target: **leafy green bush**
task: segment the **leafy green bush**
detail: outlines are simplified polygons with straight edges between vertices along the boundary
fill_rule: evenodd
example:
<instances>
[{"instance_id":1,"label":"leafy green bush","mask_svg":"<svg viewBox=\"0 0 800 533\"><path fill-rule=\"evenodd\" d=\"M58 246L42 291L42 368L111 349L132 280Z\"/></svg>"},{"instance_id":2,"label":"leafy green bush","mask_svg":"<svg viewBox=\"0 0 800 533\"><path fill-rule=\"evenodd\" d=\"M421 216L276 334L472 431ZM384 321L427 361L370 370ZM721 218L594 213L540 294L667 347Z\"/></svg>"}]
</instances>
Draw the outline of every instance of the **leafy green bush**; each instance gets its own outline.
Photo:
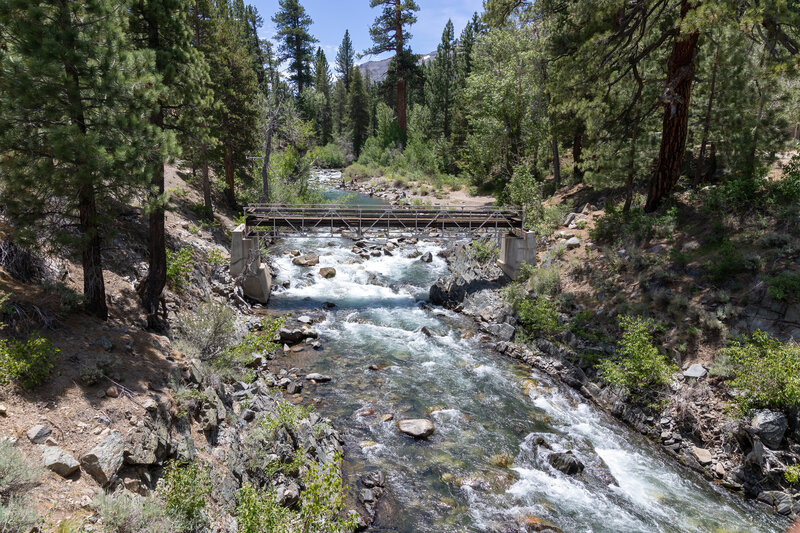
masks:
<instances>
[{"instance_id":1,"label":"leafy green bush","mask_svg":"<svg viewBox=\"0 0 800 533\"><path fill-rule=\"evenodd\" d=\"M324 146L316 146L310 153L310 157L317 167L328 169L340 169L345 167L346 163L346 155L342 147L335 143L330 143Z\"/></svg>"},{"instance_id":2,"label":"leafy green bush","mask_svg":"<svg viewBox=\"0 0 800 533\"><path fill-rule=\"evenodd\" d=\"M800 293L800 273L782 273L777 276L771 277L767 279L768 287L768 294L774 299L778 301L783 301Z\"/></svg>"},{"instance_id":3,"label":"leafy green bush","mask_svg":"<svg viewBox=\"0 0 800 533\"><path fill-rule=\"evenodd\" d=\"M791 484L795 484L800 482L800 465L796 464L795 465L791 465L786 468L784 475L786 481Z\"/></svg>"},{"instance_id":4,"label":"leafy green bush","mask_svg":"<svg viewBox=\"0 0 800 533\"><path fill-rule=\"evenodd\" d=\"M537 297L534 302L530 299L525 299L520 302L518 306L517 313L520 321L527 331L534 335L552 335L562 331L563 328L558 318L557 308L554 303L543 297Z\"/></svg>"},{"instance_id":5,"label":"leafy green bush","mask_svg":"<svg viewBox=\"0 0 800 533\"><path fill-rule=\"evenodd\" d=\"M660 387L668 384L674 368L652 343L652 330L655 326L652 320L627 315L620 318L620 326L624 332L620 343L619 358L615 360L605 360L600 363L600 370L603 377L609 384L632 393L638 393L645 392L654 387Z\"/></svg>"},{"instance_id":6,"label":"leafy green bush","mask_svg":"<svg viewBox=\"0 0 800 533\"><path fill-rule=\"evenodd\" d=\"M190 247L186 246L175 252L167 249L167 285L176 291L181 292L189 285L189 277L193 269L192 251Z\"/></svg>"},{"instance_id":7,"label":"leafy green bush","mask_svg":"<svg viewBox=\"0 0 800 533\"><path fill-rule=\"evenodd\" d=\"M496 260L499 258L499 250L497 246L493 241L487 240L476 240L471 242L468 248L468 255L474 260L482 264L487 264Z\"/></svg>"},{"instance_id":8,"label":"leafy green bush","mask_svg":"<svg viewBox=\"0 0 800 533\"><path fill-rule=\"evenodd\" d=\"M752 260L744 255L739 246L729 240L725 239L712 258L703 263L703 268L709 280L715 283L722 283L740 274L757 269L758 265Z\"/></svg>"},{"instance_id":9,"label":"leafy green bush","mask_svg":"<svg viewBox=\"0 0 800 533\"><path fill-rule=\"evenodd\" d=\"M174 515L167 510L163 501L156 496L143 497L124 491L120 491L112 494L101 493L93 502L96 509L102 520L103 529L110 533L163 533L182 532L191 530L180 518Z\"/></svg>"},{"instance_id":10,"label":"leafy green bush","mask_svg":"<svg viewBox=\"0 0 800 533\"><path fill-rule=\"evenodd\" d=\"M179 348L191 357L198 357L202 360L209 360L218 356L235 343L236 337L235 318L234 311L229 307L223 304L215 302L204 302L193 311L188 311L179 315L176 326Z\"/></svg>"},{"instance_id":11,"label":"leafy green bush","mask_svg":"<svg viewBox=\"0 0 800 533\"><path fill-rule=\"evenodd\" d=\"M53 346L49 339L34 334L26 341L0 339L0 383L7 383L12 381L24 388L30 388L40 385L52 375L59 350Z\"/></svg>"},{"instance_id":12,"label":"leafy green bush","mask_svg":"<svg viewBox=\"0 0 800 533\"><path fill-rule=\"evenodd\" d=\"M274 492L257 490L251 484L245 484L239 492L236 515L240 533L259 533L265 531L276 533L310 532L343 533L351 531L358 525L357 516L353 515L346 517L342 516L345 506L345 496L341 473L341 454L337 454L332 462L324 463L310 462L302 478L304 487L297 510L281 507Z\"/></svg>"},{"instance_id":13,"label":"leafy green bush","mask_svg":"<svg viewBox=\"0 0 800 533\"><path fill-rule=\"evenodd\" d=\"M252 363L254 354L275 351L281 346L273 340L284 321L284 317L273 317L262 321L262 332L248 332L242 340L221 352L213 361L213 365L218 376L225 382L238 381L252 382L255 377L254 371L247 367Z\"/></svg>"},{"instance_id":14,"label":"leafy green bush","mask_svg":"<svg viewBox=\"0 0 800 533\"><path fill-rule=\"evenodd\" d=\"M159 482L158 493L164 499L167 510L177 516L186 523L192 525L195 530L203 521L202 513L211 489L211 481L208 469L197 462L183 462L171 461L165 467L163 477Z\"/></svg>"},{"instance_id":15,"label":"leafy green bush","mask_svg":"<svg viewBox=\"0 0 800 533\"><path fill-rule=\"evenodd\" d=\"M735 399L743 410L762 407L780 409L796 406L800 404L800 346L793 342L784 343L765 332L758 330L751 337L736 339L719 352L724 356L728 356L735 366L734 378L730 385L739 391Z\"/></svg>"}]
</instances>

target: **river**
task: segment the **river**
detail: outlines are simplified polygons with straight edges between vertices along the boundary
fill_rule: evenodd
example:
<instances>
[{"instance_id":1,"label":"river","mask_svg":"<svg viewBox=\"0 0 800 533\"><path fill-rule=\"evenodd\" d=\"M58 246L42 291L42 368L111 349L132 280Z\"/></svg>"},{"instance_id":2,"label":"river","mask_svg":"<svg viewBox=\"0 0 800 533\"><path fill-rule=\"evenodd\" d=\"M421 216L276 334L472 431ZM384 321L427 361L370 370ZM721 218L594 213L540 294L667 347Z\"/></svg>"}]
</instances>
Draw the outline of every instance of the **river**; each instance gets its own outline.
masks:
<instances>
[{"instance_id":1,"label":"river","mask_svg":"<svg viewBox=\"0 0 800 533\"><path fill-rule=\"evenodd\" d=\"M332 383L305 386L304 397L313 398L318 411L331 418L345 439L347 482L353 484L364 471L379 469L387 474L388 494L380 504L378 518L370 532L399 532L524 531L518 524L543 520L569 532L782 532L787 526L785 520L713 486L693 472L677 464L650 443L547 376L497 354L461 315L425 304L429 287L448 270L444 260L435 256L444 246L431 240L401 247L389 254L362 260L352 252L352 240L328 237L280 240L270 251L279 273L277 283L289 279L292 287L276 292L269 307L317 317L323 349L300 357L301 370L331 375ZM399 433L394 422L402 418L430 418L437 430L427 441L415 441ZM583 474L572 477L553 468L546 459L551 453L570 450L587 466ZM294 266L286 250L320 253L320 266L310 269ZM434 261L428 264L407 256L412 249L433 253ZM317 269L330 266L338 271L333 279L322 279ZM330 311L322 312L325 302L336 304ZM429 337L421 332L424 326L433 334ZM382 420L389 413L395 421Z\"/></svg>"}]
</instances>

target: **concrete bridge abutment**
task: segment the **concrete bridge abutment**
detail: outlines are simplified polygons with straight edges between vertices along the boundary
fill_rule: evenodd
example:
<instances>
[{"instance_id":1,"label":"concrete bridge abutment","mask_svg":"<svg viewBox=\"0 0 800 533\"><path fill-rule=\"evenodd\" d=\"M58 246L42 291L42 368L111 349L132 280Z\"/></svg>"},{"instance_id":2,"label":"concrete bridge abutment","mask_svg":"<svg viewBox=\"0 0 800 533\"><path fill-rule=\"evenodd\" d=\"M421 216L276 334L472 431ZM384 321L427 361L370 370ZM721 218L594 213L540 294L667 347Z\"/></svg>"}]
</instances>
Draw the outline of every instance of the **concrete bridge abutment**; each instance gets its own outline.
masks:
<instances>
[{"instance_id":1,"label":"concrete bridge abutment","mask_svg":"<svg viewBox=\"0 0 800 533\"><path fill-rule=\"evenodd\" d=\"M536 233L529 231L522 231L520 236L514 233L507 233L501 237L500 255L498 263L504 273L512 279L516 279L520 274L521 266L525 263L532 265L536 265Z\"/></svg>"},{"instance_id":2,"label":"concrete bridge abutment","mask_svg":"<svg viewBox=\"0 0 800 533\"><path fill-rule=\"evenodd\" d=\"M242 286L244 295L249 298L263 304L267 304L270 298L272 281L270 272L261 262L261 257L259 241L257 234L247 238L246 226L242 224L235 229L232 234L231 255L230 274Z\"/></svg>"}]
</instances>

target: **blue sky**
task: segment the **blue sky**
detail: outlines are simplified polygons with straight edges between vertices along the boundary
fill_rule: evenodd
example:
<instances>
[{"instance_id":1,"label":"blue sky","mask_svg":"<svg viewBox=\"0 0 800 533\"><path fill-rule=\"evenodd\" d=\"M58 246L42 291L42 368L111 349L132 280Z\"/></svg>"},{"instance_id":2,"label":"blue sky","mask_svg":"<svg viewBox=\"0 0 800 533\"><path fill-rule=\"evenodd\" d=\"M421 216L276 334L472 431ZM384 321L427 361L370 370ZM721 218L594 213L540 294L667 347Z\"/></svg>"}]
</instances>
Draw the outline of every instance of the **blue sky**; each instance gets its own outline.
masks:
<instances>
[{"instance_id":1,"label":"blue sky","mask_svg":"<svg viewBox=\"0 0 800 533\"><path fill-rule=\"evenodd\" d=\"M320 41L318 45L324 49L329 62L333 64L336 52L346 29L349 29L356 51L360 53L371 45L369 34L369 28L378 14L379 8L369 9L369 0L300 0L314 22L310 32ZM413 51L417 53L428 53L435 50L441 39L442 32L448 19L452 19L458 36L474 12L482 12L482 0L416 0L421 10L417 13L418 21L411 29L412 39L410 44ZM272 38L275 32L271 19L278 7L278 0L244 0L256 7L264 20L264 26L261 30L263 38ZM366 57L358 62L387 57L391 54L378 57Z\"/></svg>"}]
</instances>

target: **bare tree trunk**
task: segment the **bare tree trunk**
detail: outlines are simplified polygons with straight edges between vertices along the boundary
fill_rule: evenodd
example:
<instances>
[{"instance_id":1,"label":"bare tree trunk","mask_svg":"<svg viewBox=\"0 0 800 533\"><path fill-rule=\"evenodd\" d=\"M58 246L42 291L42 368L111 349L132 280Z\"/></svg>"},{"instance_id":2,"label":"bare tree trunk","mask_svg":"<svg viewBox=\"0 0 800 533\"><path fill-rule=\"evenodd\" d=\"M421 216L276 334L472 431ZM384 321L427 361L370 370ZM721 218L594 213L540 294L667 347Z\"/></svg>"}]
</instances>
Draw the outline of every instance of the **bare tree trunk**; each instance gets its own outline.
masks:
<instances>
[{"instance_id":1,"label":"bare tree trunk","mask_svg":"<svg viewBox=\"0 0 800 533\"><path fill-rule=\"evenodd\" d=\"M274 130L274 126L275 116L273 111L269 117L268 125L265 134L265 152L261 170L262 184L262 199L263 203L270 203L269 169L271 155L272 141Z\"/></svg>"},{"instance_id":2,"label":"bare tree trunk","mask_svg":"<svg viewBox=\"0 0 800 533\"><path fill-rule=\"evenodd\" d=\"M711 118L714 103L716 82L719 62L719 44L717 44L713 68L709 95L704 122L704 127L693 186L697 188L702 181L705 162L706 149L708 144Z\"/></svg>"},{"instance_id":3,"label":"bare tree trunk","mask_svg":"<svg viewBox=\"0 0 800 533\"><path fill-rule=\"evenodd\" d=\"M234 165L233 158L233 151L230 139L226 139L225 144L224 166L226 182L226 194L227 200L230 206L235 209L236 205L235 192Z\"/></svg>"},{"instance_id":4,"label":"bare tree trunk","mask_svg":"<svg viewBox=\"0 0 800 533\"><path fill-rule=\"evenodd\" d=\"M694 66L696 47L700 33L696 31L688 35L680 35L675 38L667 70L667 85L661 98L662 103L665 107L662 129L662 136L657 167L652 179L645 208L646 213L656 211L665 196L672 190L679 178L685 150L688 128L689 109L694 71ZM690 11L699 7L700 3L693 4L690 0L681 0L681 21L685 20Z\"/></svg>"},{"instance_id":5,"label":"bare tree trunk","mask_svg":"<svg viewBox=\"0 0 800 533\"><path fill-rule=\"evenodd\" d=\"M582 168L583 158L582 160L583 142L585 128L582 122L576 130L573 137L572 151L573 161L573 180L577 183L581 183L583 180L584 172Z\"/></svg>"},{"instance_id":6,"label":"bare tree trunk","mask_svg":"<svg viewBox=\"0 0 800 533\"><path fill-rule=\"evenodd\" d=\"M546 103L550 126L551 144L553 163L553 169L555 188L556 190L561 187L561 169L560 156L557 136L556 131L555 117L551 110L551 98L549 93L545 88ZM543 82L546 84L547 80L547 72L545 64L542 60L539 64Z\"/></svg>"}]
</instances>

